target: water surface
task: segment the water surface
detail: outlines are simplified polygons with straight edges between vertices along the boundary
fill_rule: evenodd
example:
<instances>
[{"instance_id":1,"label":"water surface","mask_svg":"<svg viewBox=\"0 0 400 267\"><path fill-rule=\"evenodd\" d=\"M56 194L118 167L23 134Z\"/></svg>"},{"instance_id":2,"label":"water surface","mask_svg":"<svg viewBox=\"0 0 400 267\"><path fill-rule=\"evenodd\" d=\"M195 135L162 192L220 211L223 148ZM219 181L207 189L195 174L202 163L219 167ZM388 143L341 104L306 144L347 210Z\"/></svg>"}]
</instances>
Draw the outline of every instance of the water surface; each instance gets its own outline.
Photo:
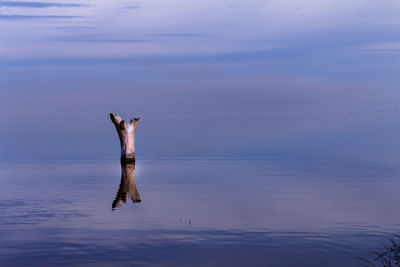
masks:
<instances>
[{"instance_id":1,"label":"water surface","mask_svg":"<svg viewBox=\"0 0 400 267\"><path fill-rule=\"evenodd\" d=\"M391 237L400 230L400 211L396 203L400 202L400 182L397 178L398 169L378 167L374 164L341 168L314 166L311 162L297 166L278 158L152 158L138 159L135 167L121 176L121 166L117 160L69 161L6 162L0 164L0 236L0 261L2 266L72 265L121 266L126 264L175 266L179 265L210 266L361 266L359 257L371 259L373 250L377 251Z\"/></svg>"}]
</instances>

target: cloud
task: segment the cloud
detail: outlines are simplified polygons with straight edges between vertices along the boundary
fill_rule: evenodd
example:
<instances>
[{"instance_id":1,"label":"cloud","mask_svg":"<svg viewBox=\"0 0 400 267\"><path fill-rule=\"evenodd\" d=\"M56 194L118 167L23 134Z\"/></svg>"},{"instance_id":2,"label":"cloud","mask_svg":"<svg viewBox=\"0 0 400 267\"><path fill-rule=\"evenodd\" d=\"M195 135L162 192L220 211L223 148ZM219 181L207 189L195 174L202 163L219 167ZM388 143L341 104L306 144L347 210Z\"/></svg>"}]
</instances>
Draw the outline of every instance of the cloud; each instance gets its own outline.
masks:
<instances>
[{"instance_id":1,"label":"cloud","mask_svg":"<svg viewBox=\"0 0 400 267\"><path fill-rule=\"evenodd\" d=\"M131 6L126 6L123 8L130 9L137 9L141 7L137 5L129 5Z\"/></svg>"},{"instance_id":2,"label":"cloud","mask_svg":"<svg viewBox=\"0 0 400 267\"><path fill-rule=\"evenodd\" d=\"M15 2L5 1L1 1L0 4L0 6L5 7L19 7L36 8L40 8L59 7L79 7L88 6L84 4L72 3L59 3L39 2Z\"/></svg>"},{"instance_id":3,"label":"cloud","mask_svg":"<svg viewBox=\"0 0 400 267\"><path fill-rule=\"evenodd\" d=\"M152 34L149 36L166 37L203 37L208 36L204 34L194 33L165 33L163 34Z\"/></svg>"},{"instance_id":4,"label":"cloud","mask_svg":"<svg viewBox=\"0 0 400 267\"><path fill-rule=\"evenodd\" d=\"M42 19L67 19L80 18L84 18L83 16L79 16L61 15L0 15L0 20L23 20Z\"/></svg>"},{"instance_id":5,"label":"cloud","mask_svg":"<svg viewBox=\"0 0 400 267\"><path fill-rule=\"evenodd\" d=\"M374 51L391 52L400 51L400 41L394 41L392 42L387 42L371 43L364 45L355 47L350 49L351 50L359 50L370 51Z\"/></svg>"},{"instance_id":6,"label":"cloud","mask_svg":"<svg viewBox=\"0 0 400 267\"><path fill-rule=\"evenodd\" d=\"M115 43L135 43L150 42L153 40L143 39L137 39L121 38L117 38L107 37L99 35L93 34L79 34L77 35L71 35L56 37L49 38L49 40L53 41L72 42L94 42Z\"/></svg>"},{"instance_id":7,"label":"cloud","mask_svg":"<svg viewBox=\"0 0 400 267\"><path fill-rule=\"evenodd\" d=\"M89 31L97 29L95 28L97 27L83 26L59 26L61 27L56 27L56 29L58 29L66 31Z\"/></svg>"}]
</instances>

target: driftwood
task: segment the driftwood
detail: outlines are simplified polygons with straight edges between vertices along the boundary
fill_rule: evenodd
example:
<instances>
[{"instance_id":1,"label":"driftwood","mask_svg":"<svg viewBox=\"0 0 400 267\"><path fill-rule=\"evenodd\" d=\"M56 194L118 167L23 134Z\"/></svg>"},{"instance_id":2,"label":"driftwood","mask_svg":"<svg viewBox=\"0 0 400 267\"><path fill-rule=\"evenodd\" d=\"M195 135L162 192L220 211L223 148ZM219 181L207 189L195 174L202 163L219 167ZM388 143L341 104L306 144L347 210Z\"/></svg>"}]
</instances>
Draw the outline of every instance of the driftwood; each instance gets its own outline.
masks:
<instances>
[{"instance_id":1,"label":"driftwood","mask_svg":"<svg viewBox=\"0 0 400 267\"><path fill-rule=\"evenodd\" d=\"M117 114L110 113L110 117L115 126L119 137L121 148L121 164L135 163L135 155L134 138L138 124L140 118L133 118L127 123Z\"/></svg>"},{"instance_id":2,"label":"driftwood","mask_svg":"<svg viewBox=\"0 0 400 267\"><path fill-rule=\"evenodd\" d=\"M140 195L136 187L135 178L135 164L121 164L121 180L118 192L117 193L116 197L112 204L112 209L114 209L121 206L123 204L121 203L126 203L126 199L129 198L131 199L133 203L140 202L141 202Z\"/></svg>"}]
</instances>

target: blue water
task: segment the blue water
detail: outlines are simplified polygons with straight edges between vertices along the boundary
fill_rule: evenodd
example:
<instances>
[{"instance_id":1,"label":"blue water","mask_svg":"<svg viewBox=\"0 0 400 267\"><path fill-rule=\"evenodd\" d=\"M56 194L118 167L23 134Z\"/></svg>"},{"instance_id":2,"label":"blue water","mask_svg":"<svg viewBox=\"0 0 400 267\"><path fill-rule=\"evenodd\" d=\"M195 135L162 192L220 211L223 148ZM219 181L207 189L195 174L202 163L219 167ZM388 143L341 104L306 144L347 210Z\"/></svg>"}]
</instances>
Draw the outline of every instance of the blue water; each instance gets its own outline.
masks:
<instances>
[{"instance_id":1,"label":"blue water","mask_svg":"<svg viewBox=\"0 0 400 267\"><path fill-rule=\"evenodd\" d=\"M28 114L14 122L15 127L2 127L0 163L0 266L124 266L128 265L167 266L365 266L365 260L372 260L377 256L372 252L381 252L400 231L400 141L400 116L395 109L382 110L316 111L309 113L243 114L171 117L143 115L136 136L137 164L121 167L119 160L119 143L115 128L104 113L68 115L68 119L50 120L47 116L30 121Z\"/></svg>"},{"instance_id":2,"label":"blue water","mask_svg":"<svg viewBox=\"0 0 400 267\"><path fill-rule=\"evenodd\" d=\"M371 251L379 251L389 238L400 232L400 210L396 204L400 202L400 182L397 167L383 167L377 163L365 162L347 169L333 163L328 165L308 163L292 164L278 157L264 158L187 158L139 158L129 178L121 183L121 167L118 160L68 161L3 161L0 165L0 266L52 266L56 265L85 266L161 265L169 266L360 266L364 263L359 258L372 259ZM129 188L136 188L141 202L132 201ZM119 195L125 192L125 201L121 200L118 205L112 205Z\"/></svg>"}]
</instances>

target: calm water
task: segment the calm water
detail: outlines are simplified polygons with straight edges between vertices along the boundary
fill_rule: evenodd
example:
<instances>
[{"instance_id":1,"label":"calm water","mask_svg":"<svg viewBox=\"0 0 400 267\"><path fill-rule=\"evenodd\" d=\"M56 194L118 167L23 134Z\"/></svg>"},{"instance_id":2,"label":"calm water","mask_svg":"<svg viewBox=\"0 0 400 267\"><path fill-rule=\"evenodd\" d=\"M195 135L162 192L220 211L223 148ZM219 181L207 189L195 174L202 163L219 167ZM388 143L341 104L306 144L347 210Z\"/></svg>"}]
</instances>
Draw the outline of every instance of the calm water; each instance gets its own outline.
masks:
<instances>
[{"instance_id":1,"label":"calm water","mask_svg":"<svg viewBox=\"0 0 400 267\"><path fill-rule=\"evenodd\" d=\"M137 133L137 161L135 166L121 167L119 161L119 143L113 125L102 116L94 116L90 124L70 123L59 129L56 120L51 132L40 126L53 124L45 119L40 125L27 119L39 132L24 139L26 132L11 133L12 127L4 128L2 159L0 163L0 266L43 266L47 265L92 266L160 265L165 266L363 266L362 258L369 260L374 258L373 251L380 252L390 239L400 233L400 141L399 113L393 110L315 114L290 114L240 117L236 116L172 118L153 118L144 116Z\"/></svg>"},{"instance_id":2,"label":"calm water","mask_svg":"<svg viewBox=\"0 0 400 267\"><path fill-rule=\"evenodd\" d=\"M189 266L361 266L360 257L368 259L374 258L370 251L379 251L388 239L400 231L400 208L395 204L400 202L400 181L398 177L398 168L389 168L368 162L348 168L334 163L326 165L312 163L290 164L278 157L264 158L176 158L172 159L154 158L138 159L135 167L122 168L117 160L73 161L2 162L0 166L0 266L26 265L31 266L59 265L118 266L129 264L142 265Z\"/></svg>"}]
</instances>

